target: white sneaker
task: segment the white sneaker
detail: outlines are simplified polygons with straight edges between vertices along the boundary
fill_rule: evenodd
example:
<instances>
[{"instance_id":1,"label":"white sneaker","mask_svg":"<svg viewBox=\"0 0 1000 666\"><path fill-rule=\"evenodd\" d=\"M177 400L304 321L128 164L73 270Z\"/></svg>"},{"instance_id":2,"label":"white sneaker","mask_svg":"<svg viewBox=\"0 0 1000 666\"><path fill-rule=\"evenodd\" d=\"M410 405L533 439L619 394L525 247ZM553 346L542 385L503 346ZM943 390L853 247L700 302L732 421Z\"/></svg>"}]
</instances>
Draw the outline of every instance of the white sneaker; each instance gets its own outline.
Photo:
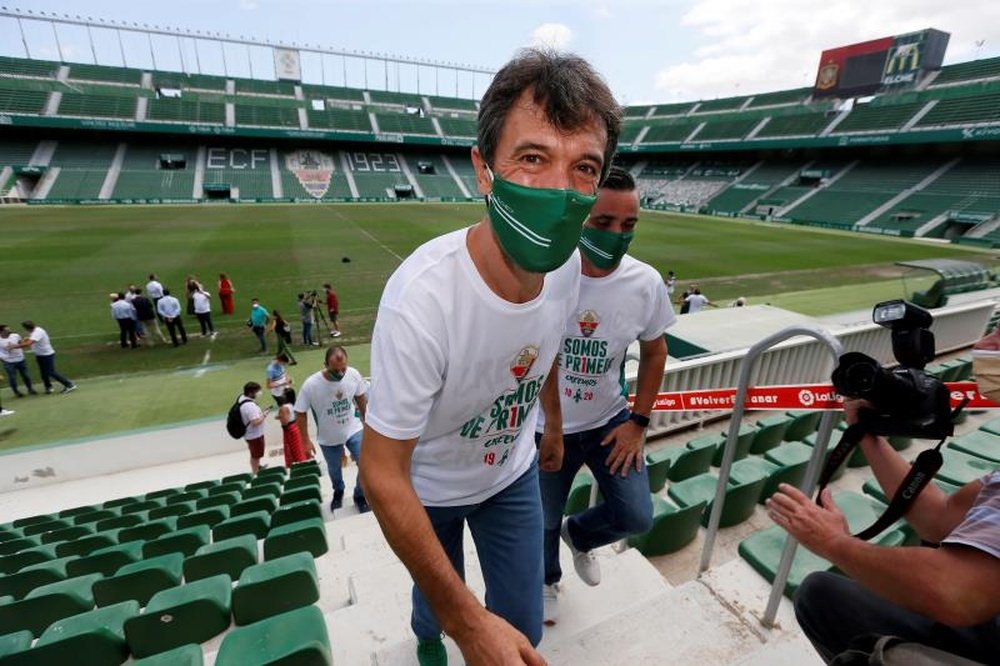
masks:
<instances>
[{"instance_id":1,"label":"white sneaker","mask_svg":"<svg viewBox=\"0 0 1000 666\"><path fill-rule=\"evenodd\" d=\"M546 626L553 626L557 623L558 617L558 596L560 591L558 582L554 584L543 586L543 624Z\"/></svg>"},{"instance_id":2,"label":"white sneaker","mask_svg":"<svg viewBox=\"0 0 1000 666\"><path fill-rule=\"evenodd\" d=\"M0 417L12 415L16 413L14 410L10 410L2 408L0 408Z\"/></svg>"},{"instance_id":3,"label":"white sneaker","mask_svg":"<svg viewBox=\"0 0 1000 666\"><path fill-rule=\"evenodd\" d=\"M601 580L600 566L593 553L589 551L585 552L579 551L574 545L570 536L568 528L568 522L569 518L565 518L562 524L561 531L561 537L570 549L573 556L574 567L580 579L590 586L596 586L600 584Z\"/></svg>"},{"instance_id":4,"label":"white sneaker","mask_svg":"<svg viewBox=\"0 0 1000 666\"><path fill-rule=\"evenodd\" d=\"M343 334L339 331L335 331L331 332L331 337L339 337Z\"/></svg>"}]
</instances>

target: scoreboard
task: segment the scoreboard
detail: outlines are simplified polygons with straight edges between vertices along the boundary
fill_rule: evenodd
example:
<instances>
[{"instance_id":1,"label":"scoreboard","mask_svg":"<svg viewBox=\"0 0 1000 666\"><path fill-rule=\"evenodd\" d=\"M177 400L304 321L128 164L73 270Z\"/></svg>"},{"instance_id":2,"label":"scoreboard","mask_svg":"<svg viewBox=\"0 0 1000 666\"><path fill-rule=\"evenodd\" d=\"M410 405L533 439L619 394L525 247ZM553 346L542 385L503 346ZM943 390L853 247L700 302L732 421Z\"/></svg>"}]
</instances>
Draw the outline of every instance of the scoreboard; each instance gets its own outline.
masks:
<instances>
[{"instance_id":1,"label":"scoreboard","mask_svg":"<svg viewBox=\"0 0 1000 666\"><path fill-rule=\"evenodd\" d=\"M864 96L880 92L910 88L919 83L928 72L940 68L949 39L950 34L934 29L926 30L878 39L823 51L820 61L813 93L813 98L832 97L842 98Z\"/></svg>"}]
</instances>

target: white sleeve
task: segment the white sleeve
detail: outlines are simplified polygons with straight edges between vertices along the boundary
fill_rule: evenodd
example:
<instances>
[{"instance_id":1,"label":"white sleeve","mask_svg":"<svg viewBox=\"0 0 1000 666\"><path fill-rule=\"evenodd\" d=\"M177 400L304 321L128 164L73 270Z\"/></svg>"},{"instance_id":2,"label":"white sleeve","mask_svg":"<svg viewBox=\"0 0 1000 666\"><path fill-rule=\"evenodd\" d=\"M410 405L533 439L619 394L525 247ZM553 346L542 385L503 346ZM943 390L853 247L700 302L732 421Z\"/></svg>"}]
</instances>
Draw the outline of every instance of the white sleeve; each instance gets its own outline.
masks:
<instances>
[{"instance_id":1,"label":"white sleeve","mask_svg":"<svg viewBox=\"0 0 1000 666\"><path fill-rule=\"evenodd\" d=\"M416 316L383 304L378 311L371 347L371 368L372 380L366 417L367 424L382 435L396 440L407 440L419 437L427 426L434 400L444 385L447 361L439 339L433 335L418 321Z\"/></svg>"},{"instance_id":2,"label":"white sleeve","mask_svg":"<svg viewBox=\"0 0 1000 666\"><path fill-rule=\"evenodd\" d=\"M649 309L649 320L645 328L638 337L642 341L650 341L659 338L671 326L677 321L666 287L658 278L653 285L652 303Z\"/></svg>"},{"instance_id":3,"label":"white sleeve","mask_svg":"<svg viewBox=\"0 0 1000 666\"><path fill-rule=\"evenodd\" d=\"M310 409L310 400L309 396L311 384L308 378L302 386L296 397L294 408L296 412L304 413L308 413Z\"/></svg>"},{"instance_id":4,"label":"white sleeve","mask_svg":"<svg viewBox=\"0 0 1000 666\"><path fill-rule=\"evenodd\" d=\"M355 369L351 368L352 369L357 386L357 388L355 392L355 396L362 396L366 394L367 390L367 383L361 373Z\"/></svg>"}]
</instances>

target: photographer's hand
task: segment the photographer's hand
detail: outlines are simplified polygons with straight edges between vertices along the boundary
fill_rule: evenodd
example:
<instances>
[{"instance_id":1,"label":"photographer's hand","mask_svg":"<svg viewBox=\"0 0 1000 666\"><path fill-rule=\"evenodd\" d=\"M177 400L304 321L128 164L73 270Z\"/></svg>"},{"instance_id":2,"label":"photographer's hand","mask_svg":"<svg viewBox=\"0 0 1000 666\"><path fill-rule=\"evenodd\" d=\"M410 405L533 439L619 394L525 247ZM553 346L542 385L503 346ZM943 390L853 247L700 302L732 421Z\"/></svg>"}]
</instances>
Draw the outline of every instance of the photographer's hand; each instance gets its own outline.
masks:
<instances>
[{"instance_id":1,"label":"photographer's hand","mask_svg":"<svg viewBox=\"0 0 1000 666\"><path fill-rule=\"evenodd\" d=\"M798 489L788 484L780 484L779 490L768 499L765 504L768 515L780 526L812 552L827 559L831 559L830 554L842 539L852 539L846 518L833 500L831 491L827 488L820 495L821 505L817 505L807 496Z\"/></svg>"}]
</instances>

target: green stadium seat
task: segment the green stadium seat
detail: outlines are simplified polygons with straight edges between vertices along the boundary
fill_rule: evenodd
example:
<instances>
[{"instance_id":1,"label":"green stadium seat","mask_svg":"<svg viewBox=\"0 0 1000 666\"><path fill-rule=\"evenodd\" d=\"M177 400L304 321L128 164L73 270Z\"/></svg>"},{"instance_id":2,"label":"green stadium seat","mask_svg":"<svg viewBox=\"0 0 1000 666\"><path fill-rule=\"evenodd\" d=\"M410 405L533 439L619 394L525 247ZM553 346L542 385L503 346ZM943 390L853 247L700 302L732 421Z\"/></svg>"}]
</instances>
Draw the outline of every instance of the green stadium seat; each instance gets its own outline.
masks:
<instances>
[{"instance_id":1,"label":"green stadium seat","mask_svg":"<svg viewBox=\"0 0 1000 666\"><path fill-rule=\"evenodd\" d=\"M78 556L83 556L91 554L92 552L118 544L117 537L117 530L112 530L99 534L95 534L70 541L62 542L56 545L56 555L59 557Z\"/></svg>"},{"instance_id":2,"label":"green stadium seat","mask_svg":"<svg viewBox=\"0 0 1000 666\"><path fill-rule=\"evenodd\" d=\"M222 505L208 508L204 510L189 514L178 519L178 529L184 529L200 525L204 525L210 528L221 522L229 517L229 505Z\"/></svg>"},{"instance_id":3,"label":"green stadium seat","mask_svg":"<svg viewBox=\"0 0 1000 666\"><path fill-rule=\"evenodd\" d=\"M235 482L222 483L207 490L208 496L211 497L216 495L233 493L240 494L247 483L242 481L233 481Z\"/></svg>"},{"instance_id":4,"label":"green stadium seat","mask_svg":"<svg viewBox=\"0 0 1000 666\"><path fill-rule=\"evenodd\" d=\"M67 578L67 558L58 558L23 567L16 573L0 577L0 596L12 596L16 600L22 600L35 588L63 580Z\"/></svg>"},{"instance_id":5,"label":"green stadium seat","mask_svg":"<svg viewBox=\"0 0 1000 666\"><path fill-rule=\"evenodd\" d=\"M144 512L162 507L166 504L163 499L146 499L134 503L128 504L120 508L123 516L135 513Z\"/></svg>"},{"instance_id":6,"label":"green stadium seat","mask_svg":"<svg viewBox=\"0 0 1000 666\"><path fill-rule=\"evenodd\" d=\"M976 430L952 439L946 448L952 449L996 463L1000 463L1000 435L983 430Z\"/></svg>"},{"instance_id":7,"label":"green stadium seat","mask_svg":"<svg viewBox=\"0 0 1000 666\"><path fill-rule=\"evenodd\" d=\"M842 435L842 431L835 429L830 434L828 444L824 458L824 465L829 458L830 454L839 441ZM844 476L846 469L846 464L842 464L834 473L831 480L836 480ZM802 441L808 446L813 447L818 439L818 433L814 433Z\"/></svg>"},{"instance_id":8,"label":"green stadium seat","mask_svg":"<svg viewBox=\"0 0 1000 666\"><path fill-rule=\"evenodd\" d=\"M195 506L192 500L187 502L178 502L154 509L150 510L147 515L149 520L157 520L161 518L174 517L180 517L189 514L195 510Z\"/></svg>"},{"instance_id":9,"label":"green stadium seat","mask_svg":"<svg viewBox=\"0 0 1000 666\"><path fill-rule=\"evenodd\" d=\"M194 502L207 496L207 491L203 490L189 490L166 498L166 506L189 503L193 506Z\"/></svg>"},{"instance_id":10,"label":"green stadium seat","mask_svg":"<svg viewBox=\"0 0 1000 666\"><path fill-rule=\"evenodd\" d=\"M247 485L254 477L249 473L238 473L221 478L221 486L229 483L240 482Z\"/></svg>"},{"instance_id":11,"label":"green stadium seat","mask_svg":"<svg viewBox=\"0 0 1000 666\"><path fill-rule=\"evenodd\" d=\"M27 549L8 555L0 556L0 576L12 574L17 572L25 567L56 559L56 544L49 544Z\"/></svg>"},{"instance_id":12,"label":"green stadium seat","mask_svg":"<svg viewBox=\"0 0 1000 666\"><path fill-rule=\"evenodd\" d=\"M738 553L756 571L770 583L773 583L780 558L787 540L787 533L780 526L774 525L758 531L743 540L738 547ZM806 576L814 572L831 570L832 564L800 545L796 550L784 591L785 597L792 598Z\"/></svg>"},{"instance_id":13,"label":"green stadium seat","mask_svg":"<svg viewBox=\"0 0 1000 666\"><path fill-rule=\"evenodd\" d=\"M112 576L124 566L142 559L142 541L132 541L123 544L113 545L94 551L87 555L73 560L67 563L67 573L71 576L79 576L94 573L99 573L106 577Z\"/></svg>"},{"instance_id":14,"label":"green stadium seat","mask_svg":"<svg viewBox=\"0 0 1000 666\"><path fill-rule=\"evenodd\" d=\"M759 429L755 432L749 453L756 454L762 454L778 445L783 441L788 425L792 423L794 419L782 414L778 414L761 419L757 422Z\"/></svg>"},{"instance_id":15,"label":"green stadium seat","mask_svg":"<svg viewBox=\"0 0 1000 666\"><path fill-rule=\"evenodd\" d=\"M723 446L726 441L727 437L726 433L703 434L688 441L685 446L688 450L700 450L710 445L714 448L711 464L713 464L716 457L721 461L722 454L718 452Z\"/></svg>"},{"instance_id":16,"label":"green stadium seat","mask_svg":"<svg viewBox=\"0 0 1000 666\"><path fill-rule=\"evenodd\" d=\"M310 487L304 487L294 490L286 492L280 497L280 505L285 506L306 501L322 502L321 492L319 486L312 486Z\"/></svg>"},{"instance_id":17,"label":"green stadium seat","mask_svg":"<svg viewBox=\"0 0 1000 666\"><path fill-rule=\"evenodd\" d=\"M111 509L120 508L143 501L138 497L123 497L107 501L101 504L101 509Z\"/></svg>"},{"instance_id":18,"label":"green stadium seat","mask_svg":"<svg viewBox=\"0 0 1000 666\"><path fill-rule=\"evenodd\" d=\"M99 507L91 505L87 505L85 506L80 506L61 510L57 513L57 517L61 519L72 518L85 515L99 511Z\"/></svg>"},{"instance_id":19,"label":"green stadium seat","mask_svg":"<svg viewBox=\"0 0 1000 666\"><path fill-rule=\"evenodd\" d=\"M95 532L91 527L84 525L65 527L46 532L40 535L43 544L60 543L85 537L92 536Z\"/></svg>"},{"instance_id":20,"label":"green stadium seat","mask_svg":"<svg viewBox=\"0 0 1000 666\"><path fill-rule=\"evenodd\" d=\"M163 652L191 643L201 643L225 631L230 625L230 615L232 590L230 577L224 575L218 575L159 592L151 598L142 615L125 621L125 633L131 653L140 658Z\"/></svg>"},{"instance_id":21,"label":"green stadium seat","mask_svg":"<svg viewBox=\"0 0 1000 666\"><path fill-rule=\"evenodd\" d=\"M594 478L588 473L578 473L574 478L569 492L564 510L564 514L568 516L577 514L589 508L592 489L595 482Z\"/></svg>"},{"instance_id":22,"label":"green stadium seat","mask_svg":"<svg viewBox=\"0 0 1000 666\"><path fill-rule=\"evenodd\" d=\"M118 533L119 543L124 543L137 540L142 541L147 541L158 538L163 535L176 530L177 522L177 517L167 517L155 521L129 528L124 528Z\"/></svg>"},{"instance_id":23,"label":"green stadium seat","mask_svg":"<svg viewBox=\"0 0 1000 666\"><path fill-rule=\"evenodd\" d=\"M319 464L313 461L293 465L289 473L289 478L292 479L298 478L304 476L322 476L322 472Z\"/></svg>"},{"instance_id":24,"label":"green stadium seat","mask_svg":"<svg viewBox=\"0 0 1000 666\"><path fill-rule=\"evenodd\" d=\"M263 666L268 664L307 665L325 666L333 663L327 629L322 612L315 606L311 605L265 619L259 622L233 629L223 640L215 662L217 666Z\"/></svg>"},{"instance_id":25,"label":"green stadium seat","mask_svg":"<svg viewBox=\"0 0 1000 666\"><path fill-rule=\"evenodd\" d=\"M101 521L120 517L120 511L113 509L100 509L81 514L76 515L72 517L73 525L95 525Z\"/></svg>"},{"instance_id":26,"label":"green stadium seat","mask_svg":"<svg viewBox=\"0 0 1000 666\"><path fill-rule=\"evenodd\" d=\"M181 584L184 556L178 552L162 556L138 561L121 567L115 575L98 581L94 585L94 595L98 606L102 607L129 600L136 600L141 606L145 606L156 593Z\"/></svg>"},{"instance_id":27,"label":"green stadium seat","mask_svg":"<svg viewBox=\"0 0 1000 666\"><path fill-rule=\"evenodd\" d=\"M996 469L996 463L992 462L980 457L967 454L955 449L946 448L941 452L944 459L942 467L937 474L937 478L956 485L963 485L979 479Z\"/></svg>"},{"instance_id":28,"label":"green stadium seat","mask_svg":"<svg viewBox=\"0 0 1000 666\"><path fill-rule=\"evenodd\" d=\"M184 559L184 579L189 582L221 574L226 574L233 580L237 580L245 569L256 564L258 558L257 539L251 534L246 534L234 538L207 544L199 548L196 554Z\"/></svg>"},{"instance_id":29,"label":"green stadium seat","mask_svg":"<svg viewBox=\"0 0 1000 666\"><path fill-rule=\"evenodd\" d=\"M274 512L271 517L270 527L274 528L312 518L323 519L321 504L313 501L305 501L283 506Z\"/></svg>"},{"instance_id":30,"label":"green stadium seat","mask_svg":"<svg viewBox=\"0 0 1000 666\"><path fill-rule=\"evenodd\" d=\"M71 528L73 524L71 520L67 519L54 519L47 521L29 524L22 528L22 535L27 536L44 535L51 532L57 532L62 530ZM48 543L46 542L43 537L43 543Z\"/></svg>"},{"instance_id":31,"label":"green stadium seat","mask_svg":"<svg viewBox=\"0 0 1000 666\"><path fill-rule=\"evenodd\" d=\"M264 539L269 531L271 516L265 511L259 511L253 513L231 518L215 525L212 529L212 536L215 541L219 541L229 539L246 534L252 534L257 539Z\"/></svg>"},{"instance_id":32,"label":"green stadium seat","mask_svg":"<svg viewBox=\"0 0 1000 666\"><path fill-rule=\"evenodd\" d=\"M33 637L32 633L26 630L22 630L6 634L0 634L0 657L17 653L28 649L32 643Z\"/></svg>"},{"instance_id":33,"label":"green stadium seat","mask_svg":"<svg viewBox=\"0 0 1000 666\"><path fill-rule=\"evenodd\" d=\"M19 537L0 542L0 556L12 554L29 548L33 548L42 545L40 537L35 536Z\"/></svg>"},{"instance_id":34,"label":"green stadium seat","mask_svg":"<svg viewBox=\"0 0 1000 666\"><path fill-rule=\"evenodd\" d=\"M781 466L768 460L752 456L733 464L730 483L742 484L751 483L763 478L765 482L758 501L761 504L775 492L780 484L787 483L796 487L800 487L804 477L808 461L785 466Z\"/></svg>"},{"instance_id":35,"label":"green stadium seat","mask_svg":"<svg viewBox=\"0 0 1000 666\"><path fill-rule=\"evenodd\" d=\"M31 631L35 635L41 635L44 630L55 621L90 610L94 607L93 585L102 578L99 573L63 580L34 588L23 600L0 606L0 634L23 630Z\"/></svg>"},{"instance_id":36,"label":"green stadium seat","mask_svg":"<svg viewBox=\"0 0 1000 666\"><path fill-rule=\"evenodd\" d=\"M738 432L738 436L735 455L733 459L735 461L745 458L748 454L757 428L753 425L743 424ZM717 467L721 466L723 457L725 452L725 444L728 437L728 431L722 434L722 439L713 457L712 464Z\"/></svg>"},{"instance_id":37,"label":"green stadium seat","mask_svg":"<svg viewBox=\"0 0 1000 666\"><path fill-rule=\"evenodd\" d=\"M241 500L241 495L237 492L228 492L224 493L218 493L199 500L195 504L195 509L199 511L205 510L210 508L224 506L228 508L237 503Z\"/></svg>"},{"instance_id":38,"label":"green stadium seat","mask_svg":"<svg viewBox=\"0 0 1000 666\"><path fill-rule=\"evenodd\" d=\"M250 481L252 486L256 481L258 483L277 479L283 482L287 476L288 472L283 466L272 466L261 469Z\"/></svg>"},{"instance_id":39,"label":"green stadium seat","mask_svg":"<svg viewBox=\"0 0 1000 666\"><path fill-rule=\"evenodd\" d=\"M675 552L690 543L696 536L707 502L700 503L681 508L654 494L652 498L653 504L653 526L647 533L628 537L628 545L637 549L646 557L669 554Z\"/></svg>"},{"instance_id":40,"label":"green stadium seat","mask_svg":"<svg viewBox=\"0 0 1000 666\"><path fill-rule=\"evenodd\" d=\"M265 560L270 561L297 552L306 551L317 557L327 552L328 546L326 538L325 525L322 519L309 519L307 520L272 528L265 539L263 550Z\"/></svg>"},{"instance_id":41,"label":"green stadium seat","mask_svg":"<svg viewBox=\"0 0 1000 666\"><path fill-rule=\"evenodd\" d=\"M233 594L233 614L236 625L245 625L304 606L312 604L319 600L320 595L316 570L312 557L306 552L298 552L246 568L240 576L238 584Z\"/></svg>"},{"instance_id":42,"label":"green stadium seat","mask_svg":"<svg viewBox=\"0 0 1000 666\"><path fill-rule=\"evenodd\" d=\"M219 480L205 480L207 481L196 482L188 484L184 486L184 491L197 491L202 490L207 491L221 484Z\"/></svg>"},{"instance_id":43,"label":"green stadium seat","mask_svg":"<svg viewBox=\"0 0 1000 666\"><path fill-rule=\"evenodd\" d=\"M94 524L94 529L98 533L113 529L119 529L137 526L145 522L146 518L142 513L135 513L99 521Z\"/></svg>"},{"instance_id":44,"label":"green stadium seat","mask_svg":"<svg viewBox=\"0 0 1000 666\"><path fill-rule=\"evenodd\" d=\"M200 645L194 644L188 644L147 657L133 660L129 666L204 666L204 656Z\"/></svg>"},{"instance_id":45,"label":"green stadium seat","mask_svg":"<svg viewBox=\"0 0 1000 666\"><path fill-rule=\"evenodd\" d=\"M645 455L645 461L647 468L648 487L651 494L655 494L662 490L666 482L668 476L669 470L674 458L671 454L670 449L662 448Z\"/></svg>"},{"instance_id":46,"label":"green stadium seat","mask_svg":"<svg viewBox=\"0 0 1000 666\"><path fill-rule=\"evenodd\" d=\"M147 493L144 497L145 500L164 500L164 504L167 498L177 495L184 491L179 488L166 488Z\"/></svg>"},{"instance_id":47,"label":"green stadium seat","mask_svg":"<svg viewBox=\"0 0 1000 666\"><path fill-rule=\"evenodd\" d=\"M288 492L304 488L319 487L320 483L319 476L315 475L300 475L296 477L290 477L283 487L283 492Z\"/></svg>"},{"instance_id":48,"label":"green stadium seat","mask_svg":"<svg viewBox=\"0 0 1000 666\"><path fill-rule=\"evenodd\" d=\"M18 654L14 657L3 661L3 666L28 666L36 664L72 664L76 666L118 666L128 658L129 652L125 639L123 625L126 620L139 614L139 606L134 600L75 615L56 621L44 631L33 649Z\"/></svg>"},{"instance_id":49,"label":"green stadium seat","mask_svg":"<svg viewBox=\"0 0 1000 666\"><path fill-rule=\"evenodd\" d=\"M282 473L275 472L269 474L263 473L259 474L252 479L243 490L244 494L249 489L263 486L276 485L282 487L287 477ZM283 468L273 468L280 470Z\"/></svg>"},{"instance_id":50,"label":"green stadium seat","mask_svg":"<svg viewBox=\"0 0 1000 666\"><path fill-rule=\"evenodd\" d=\"M743 484L729 484L726 489L724 503L719 523L720 527L727 527L741 523L751 516L762 492L766 479L762 478L754 482ZM708 503L701 518L703 526L708 523L719 479L712 473L704 473L680 482L671 484L668 489L668 496L682 507L690 507L702 502Z\"/></svg>"},{"instance_id":51,"label":"green stadium seat","mask_svg":"<svg viewBox=\"0 0 1000 666\"><path fill-rule=\"evenodd\" d=\"M278 500L282 494L282 485L276 481L272 483L264 483L257 485L253 485L245 489L242 494L242 500L248 500L260 497L270 497Z\"/></svg>"},{"instance_id":52,"label":"green stadium seat","mask_svg":"<svg viewBox=\"0 0 1000 666\"><path fill-rule=\"evenodd\" d=\"M274 512L278 505L278 501L274 497L266 496L238 502L230 507L230 516L233 518L261 511L270 514Z\"/></svg>"},{"instance_id":53,"label":"green stadium seat","mask_svg":"<svg viewBox=\"0 0 1000 666\"><path fill-rule=\"evenodd\" d=\"M697 438L688 442L684 450L672 464L668 473L668 477L671 482L677 482L685 480L706 472L709 468L716 451L717 445L715 438Z\"/></svg>"},{"instance_id":54,"label":"green stadium seat","mask_svg":"<svg viewBox=\"0 0 1000 666\"><path fill-rule=\"evenodd\" d=\"M28 526L49 522L56 519L55 514L40 514L37 515L16 519L9 524L13 527L22 529Z\"/></svg>"},{"instance_id":55,"label":"green stadium seat","mask_svg":"<svg viewBox=\"0 0 1000 666\"><path fill-rule=\"evenodd\" d=\"M171 553L181 553L186 557L192 555L202 546L210 542L211 530L207 525L201 524L193 527L182 529L169 533L143 544L142 552L145 559L162 556Z\"/></svg>"},{"instance_id":56,"label":"green stadium seat","mask_svg":"<svg viewBox=\"0 0 1000 666\"><path fill-rule=\"evenodd\" d=\"M791 411L786 414L793 419L787 426L784 436L784 440L789 442L801 440L816 431L819 425L823 412L817 411Z\"/></svg>"}]
</instances>

